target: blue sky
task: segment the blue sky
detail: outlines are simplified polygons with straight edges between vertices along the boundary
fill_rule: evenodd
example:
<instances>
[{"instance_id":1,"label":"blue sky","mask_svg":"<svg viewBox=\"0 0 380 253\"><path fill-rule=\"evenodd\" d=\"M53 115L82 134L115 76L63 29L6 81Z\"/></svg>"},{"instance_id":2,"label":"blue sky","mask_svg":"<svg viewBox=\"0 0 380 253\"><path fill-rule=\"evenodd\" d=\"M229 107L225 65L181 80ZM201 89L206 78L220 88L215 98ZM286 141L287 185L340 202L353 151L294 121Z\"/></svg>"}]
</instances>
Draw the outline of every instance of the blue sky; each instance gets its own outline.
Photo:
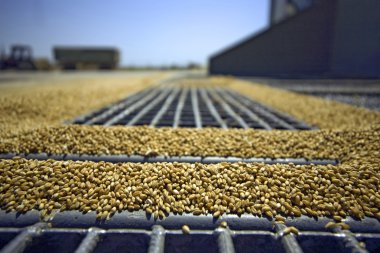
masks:
<instances>
[{"instance_id":1,"label":"blue sky","mask_svg":"<svg viewBox=\"0 0 380 253\"><path fill-rule=\"evenodd\" d=\"M210 55L239 40L263 28L268 24L269 0L198 0L178 1L170 0L156 1L150 0L120 1L112 0L108 1L82 0L0 0L0 47L8 49L10 45L14 43L32 45L35 57L47 57L52 60L52 47L57 45L72 46L115 46L121 51L121 65L141 65L184 64L191 62L198 62L204 64Z\"/></svg>"}]
</instances>

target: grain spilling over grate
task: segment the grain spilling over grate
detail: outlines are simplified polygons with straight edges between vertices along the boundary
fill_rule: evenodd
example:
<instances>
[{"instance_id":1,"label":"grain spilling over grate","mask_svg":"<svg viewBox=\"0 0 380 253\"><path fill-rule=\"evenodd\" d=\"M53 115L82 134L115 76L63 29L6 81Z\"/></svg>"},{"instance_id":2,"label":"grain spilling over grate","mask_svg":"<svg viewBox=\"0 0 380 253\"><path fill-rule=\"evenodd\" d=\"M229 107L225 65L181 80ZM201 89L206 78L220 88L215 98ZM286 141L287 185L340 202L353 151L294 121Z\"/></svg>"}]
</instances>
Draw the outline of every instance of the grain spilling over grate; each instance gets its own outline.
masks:
<instances>
[{"instance_id":1,"label":"grain spilling over grate","mask_svg":"<svg viewBox=\"0 0 380 253\"><path fill-rule=\"evenodd\" d=\"M324 216L355 217L360 219L365 216L380 218L380 204L378 167L342 165L337 166L297 165L272 165L237 163L233 164L223 163L208 165L200 164L172 163L141 164L131 163L116 164L101 162L64 162L51 160L41 161L17 158L10 160L0 160L0 204L2 208L11 211L25 212L34 209L42 210L42 215L47 216L52 210L79 210L83 212L96 211L98 219L105 219L122 210L143 210L157 218L163 218L171 213L191 213L198 215L210 213L217 218L225 213L264 215L270 217L278 215L293 216L309 215L315 217Z\"/></svg>"}]
</instances>

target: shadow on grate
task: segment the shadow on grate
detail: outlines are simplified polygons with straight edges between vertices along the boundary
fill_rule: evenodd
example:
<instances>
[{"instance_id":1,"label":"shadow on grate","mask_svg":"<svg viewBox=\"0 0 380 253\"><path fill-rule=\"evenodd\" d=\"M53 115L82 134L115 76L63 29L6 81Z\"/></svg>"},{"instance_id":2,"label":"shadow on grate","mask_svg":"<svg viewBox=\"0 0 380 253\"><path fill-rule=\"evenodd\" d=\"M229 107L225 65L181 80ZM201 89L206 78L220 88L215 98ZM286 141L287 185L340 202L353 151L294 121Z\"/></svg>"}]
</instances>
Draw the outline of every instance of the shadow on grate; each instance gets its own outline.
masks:
<instances>
[{"instance_id":1,"label":"shadow on grate","mask_svg":"<svg viewBox=\"0 0 380 253\"><path fill-rule=\"evenodd\" d=\"M305 130L312 129L308 125L286 114L263 105L229 89L218 87L180 87L173 85L171 86L161 86L148 89L132 95L110 106L101 109L92 113L76 118L73 122L74 124L93 125L124 125L128 126L139 125L148 125L154 127L194 127L198 128L205 127L234 128L253 128L270 130L272 129Z\"/></svg>"},{"instance_id":2,"label":"shadow on grate","mask_svg":"<svg viewBox=\"0 0 380 253\"><path fill-rule=\"evenodd\" d=\"M377 252L380 248L380 234L361 233L361 234L336 229L332 231L300 231L296 233L288 233L288 227L277 222L271 230L232 230L220 227L212 230L190 230L190 234L185 234L180 230L168 230L159 225L154 225L151 230L137 229L101 229L93 227L88 229L78 228L50 228L47 223L38 223L32 226L24 228L0 228L0 242L1 252L25 252L29 253L40 252L55 252L64 253L73 252L94 253L117 252L221 252L225 253L240 252L270 252L277 253L288 252L292 253L309 252Z\"/></svg>"}]
</instances>

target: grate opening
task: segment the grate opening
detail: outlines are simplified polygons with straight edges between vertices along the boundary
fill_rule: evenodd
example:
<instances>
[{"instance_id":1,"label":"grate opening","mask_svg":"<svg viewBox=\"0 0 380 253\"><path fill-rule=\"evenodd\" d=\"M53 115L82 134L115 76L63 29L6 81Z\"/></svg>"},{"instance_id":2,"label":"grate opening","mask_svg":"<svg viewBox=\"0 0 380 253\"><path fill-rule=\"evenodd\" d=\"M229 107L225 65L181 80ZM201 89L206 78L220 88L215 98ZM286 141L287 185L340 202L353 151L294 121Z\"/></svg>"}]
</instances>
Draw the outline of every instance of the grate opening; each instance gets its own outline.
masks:
<instances>
[{"instance_id":1,"label":"grate opening","mask_svg":"<svg viewBox=\"0 0 380 253\"><path fill-rule=\"evenodd\" d=\"M380 252L380 236L378 237L374 237L366 235L359 235L361 234L357 235L357 239L365 244L365 248L370 252Z\"/></svg>"},{"instance_id":2,"label":"grate opening","mask_svg":"<svg viewBox=\"0 0 380 253\"><path fill-rule=\"evenodd\" d=\"M147 252L149 247L150 235L143 231L137 232L131 233L108 232L100 235L98 243L93 252L95 253L114 252L130 252L143 253Z\"/></svg>"},{"instance_id":3,"label":"grate opening","mask_svg":"<svg viewBox=\"0 0 380 253\"><path fill-rule=\"evenodd\" d=\"M181 252L185 253L200 252L213 252L218 253L218 246L216 241L212 233L206 234L208 233L198 233L196 234L191 234L187 235L179 234L167 234L165 237L165 252L170 253L174 253Z\"/></svg>"},{"instance_id":4,"label":"grate opening","mask_svg":"<svg viewBox=\"0 0 380 253\"><path fill-rule=\"evenodd\" d=\"M10 242L17 236L18 232L5 231L1 231L1 228L0 231L0 250L4 247Z\"/></svg>"},{"instance_id":5,"label":"grate opening","mask_svg":"<svg viewBox=\"0 0 380 253\"><path fill-rule=\"evenodd\" d=\"M273 252L283 253L287 252L283 248L280 241L276 239L277 238L270 233L261 233L263 234L257 233L259 234L243 234L233 237L233 244L234 242L236 252L246 252L248 248L252 252L262 253Z\"/></svg>"},{"instance_id":6,"label":"grate opening","mask_svg":"<svg viewBox=\"0 0 380 253\"><path fill-rule=\"evenodd\" d=\"M27 253L53 252L60 253L67 253L74 252L77 247L79 246L85 235L81 233L78 233L66 231L59 232L51 231L44 231L40 236L36 238L26 247L24 252Z\"/></svg>"},{"instance_id":7,"label":"grate opening","mask_svg":"<svg viewBox=\"0 0 380 253\"><path fill-rule=\"evenodd\" d=\"M301 247L302 248L307 249L307 252L323 253L338 252L350 253L352 251L348 248L344 248L344 244L340 238L334 236L323 234L315 234L311 235L301 235L297 237L297 240Z\"/></svg>"},{"instance_id":8,"label":"grate opening","mask_svg":"<svg viewBox=\"0 0 380 253\"><path fill-rule=\"evenodd\" d=\"M153 127L197 127L241 128L274 129L308 130L312 128L304 123L284 113L279 112L231 90L225 88L189 87L165 87L161 86L145 90L130 96L116 103L84 116L79 117L73 121L74 124L95 125L125 125L129 126L136 125L149 125Z\"/></svg>"}]
</instances>

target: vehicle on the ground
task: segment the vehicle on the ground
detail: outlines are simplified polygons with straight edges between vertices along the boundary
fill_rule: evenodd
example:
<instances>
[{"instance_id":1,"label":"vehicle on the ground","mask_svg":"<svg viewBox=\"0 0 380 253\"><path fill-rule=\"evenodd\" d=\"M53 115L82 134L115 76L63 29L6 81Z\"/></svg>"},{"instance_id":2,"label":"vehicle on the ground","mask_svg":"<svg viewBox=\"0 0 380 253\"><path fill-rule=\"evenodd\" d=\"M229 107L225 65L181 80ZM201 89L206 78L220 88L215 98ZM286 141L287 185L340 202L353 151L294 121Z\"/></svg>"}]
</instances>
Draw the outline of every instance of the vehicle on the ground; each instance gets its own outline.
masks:
<instances>
[{"instance_id":1,"label":"vehicle on the ground","mask_svg":"<svg viewBox=\"0 0 380 253\"><path fill-rule=\"evenodd\" d=\"M114 48L88 47L55 47L53 50L55 60L61 69L67 70L84 69L115 69L118 67L119 59L119 51Z\"/></svg>"}]
</instances>

